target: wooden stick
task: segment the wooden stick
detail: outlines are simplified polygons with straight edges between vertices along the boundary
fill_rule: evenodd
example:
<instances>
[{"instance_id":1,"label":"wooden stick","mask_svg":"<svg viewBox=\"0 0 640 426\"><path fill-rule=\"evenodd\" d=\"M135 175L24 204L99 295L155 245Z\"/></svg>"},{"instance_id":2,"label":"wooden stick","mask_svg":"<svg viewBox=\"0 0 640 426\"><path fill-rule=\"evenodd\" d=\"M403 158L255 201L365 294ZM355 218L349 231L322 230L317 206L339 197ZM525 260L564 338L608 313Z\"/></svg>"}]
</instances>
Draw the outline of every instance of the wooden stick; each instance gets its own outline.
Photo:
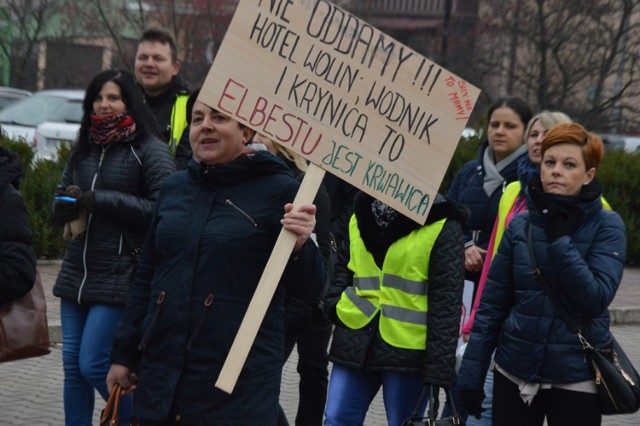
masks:
<instances>
[{"instance_id":1,"label":"wooden stick","mask_svg":"<svg viewBox=\"0 0 640 426\"><path fill-rule=\"evenodd\" d=\"M232 393L238 378L267 310L293 249L297 235L282 228L270 257L253 296L215 385L215 387L229 394ZM301 205L313 202L325 173L323 169L311 163L303 179L294 201L294 209Z\"/></svg>"}]
</instances>

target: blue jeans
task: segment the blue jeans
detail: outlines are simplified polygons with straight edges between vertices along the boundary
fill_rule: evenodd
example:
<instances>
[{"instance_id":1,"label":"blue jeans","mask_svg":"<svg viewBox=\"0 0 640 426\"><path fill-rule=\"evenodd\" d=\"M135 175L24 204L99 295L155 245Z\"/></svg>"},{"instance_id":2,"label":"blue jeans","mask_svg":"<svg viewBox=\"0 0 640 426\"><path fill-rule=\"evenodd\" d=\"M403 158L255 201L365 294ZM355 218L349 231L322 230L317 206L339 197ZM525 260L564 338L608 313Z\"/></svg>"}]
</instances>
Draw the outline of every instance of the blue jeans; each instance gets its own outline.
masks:
<instances>
[{"instance_id":1,"label":"blue jeans","mask_svg":"<svg viewBox=\"0 0 640 426\"><path fill-rule=\"evenodd\" d=\"M60 309L63 339L64 395L65 425L70 426L91 426L93 417L96 389L105 401L109 398L106 383L106 376L110 367L111 341L115 329L124 311L124 307L117 307L105 305L78 305L70 300L61 299ZM119 402L120 425L129 425L131 414L131 395L127 395Z\"/></svg>"},{"instance_id":2,"label":"blue jeans","mask_svg":"<svg viewBox=\"0 0 640 426\"><path fill-rule=\"evenodd\" d=\"M383 390L383 398L387 419L389 426L400 426L404 420L410 417L420 396L423 386L419 375L411 375L390 371L373 372L369 373L353 368L334 364L331 371L325 416L324 426L362 426L369 406L381 386ZM419 413L423 413L428 401L428 394Z\"/></svg>"},{"instance_id":3,"label":"blue jeans","mask_svg":"<svg viewBox=\"0 0 640 426\"><path fill-rule=\"evenodd\" d=\"M487 375L485 380L484 387L485 398L482 403L482 407L486 410L482 412L480 420L472 416L468 416L466 423L467 426L492 426L492 413L493 391L493 386L494 374L493 369L490 368Z\"/></svg>"}]
</instances>

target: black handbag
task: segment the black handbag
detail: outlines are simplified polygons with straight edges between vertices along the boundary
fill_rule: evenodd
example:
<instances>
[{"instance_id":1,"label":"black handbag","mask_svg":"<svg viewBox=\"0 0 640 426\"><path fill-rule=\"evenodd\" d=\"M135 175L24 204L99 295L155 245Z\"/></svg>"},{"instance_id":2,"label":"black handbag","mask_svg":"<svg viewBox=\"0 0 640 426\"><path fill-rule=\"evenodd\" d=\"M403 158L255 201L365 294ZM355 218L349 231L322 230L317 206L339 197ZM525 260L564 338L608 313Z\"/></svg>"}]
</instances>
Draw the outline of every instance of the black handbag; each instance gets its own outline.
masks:
<instances>
[{"instance_id":1,"label":"black handbag","mask_svg":"<svg viewBox=\"0 0 640 426\"><path fill-rule=\"evenodd\" d=\"M449 426L453 425L460 426L465 426L465 422L459 414L455 406L450 390L444 387L444 389L452 416L437 420L439 408L439 387L432 385L425 385L422 390L421 394L413 411L410 418L403 421L402 426ZM427 410L427 417L423 417L419 415L420 409L422 406L427 392L429 392L429 402Z\"/></svg>"},{"instance_id":2,"label":"black handbag","mask_svg":"<svg viewBox=\"0 0 640 426\"><path fill-rule=\"evenodd\" d=\"M559 314L565 322L573 334L577 336L584 352L586 358L594 371L597 391L600 404L600 411L602 415L634 413L640 409L640 376L613 335L610 344L602 348L595 348L588 342L579 329L574 323L555 292L541 273L535 262L532 239L532 228L529 224L528 235L528 248L531 261L534 271L534 277L549 296Z\"/></svg>"}]
</instances>

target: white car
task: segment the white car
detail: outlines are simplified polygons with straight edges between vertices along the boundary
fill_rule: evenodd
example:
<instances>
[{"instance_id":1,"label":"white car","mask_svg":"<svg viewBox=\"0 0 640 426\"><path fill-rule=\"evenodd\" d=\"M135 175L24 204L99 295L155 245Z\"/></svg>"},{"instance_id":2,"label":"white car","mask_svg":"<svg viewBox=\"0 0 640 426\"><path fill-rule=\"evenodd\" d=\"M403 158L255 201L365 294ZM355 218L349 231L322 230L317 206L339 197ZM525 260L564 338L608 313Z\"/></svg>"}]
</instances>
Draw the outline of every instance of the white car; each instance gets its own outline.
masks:
<instances>
[{"instance_id":1,"label":"white car","mask_svg":"<svg viewBox=\"0 0 640 426\"><path fill-rule=\"evenodd\" d=\"M44 90L35 93L34 95L20 100L0 111L0 124L3 134L12 139L23 139L28 143L33 144L34 135L37 126L45 121L63 123L71 123L76 124L80 123L82 116L82 103L84 96L84 90Z\"/></svg>"},{"instance_id":2,"label":"white car","mask_svg":"<svg viewBox=\"0 0 640 426\"><path fill-rule=\"evenodd\" d=\"M76 142L81 123L64 123L48 121L37 125L33 142L33 147L35 154L34 160L49 159L55 159L59 149L63 144L70 148Z\"/></svg>"},{"instance_id":3,"label":"white car","mask_svg":"<svg viewBox=\"0 0 640 426\"><path fill-rule=\"evenodd\" d=\"M19 100L32 95L30 91L12 88L10 87L0 87L0 111L15 102Z\"/></svg>"}]
</instances>

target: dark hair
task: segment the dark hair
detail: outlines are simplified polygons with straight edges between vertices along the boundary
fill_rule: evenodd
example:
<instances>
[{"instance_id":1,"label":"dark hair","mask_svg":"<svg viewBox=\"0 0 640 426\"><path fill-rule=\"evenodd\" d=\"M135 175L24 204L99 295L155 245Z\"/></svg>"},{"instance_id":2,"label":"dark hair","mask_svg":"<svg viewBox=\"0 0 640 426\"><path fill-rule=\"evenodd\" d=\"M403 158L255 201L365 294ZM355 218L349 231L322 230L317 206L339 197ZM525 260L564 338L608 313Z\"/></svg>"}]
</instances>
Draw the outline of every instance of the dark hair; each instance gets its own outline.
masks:
<instances>
[{"instance_id":1,"label":"dark hair","mask_svg":"<svg viewBox=\"0 0 640 426\"><path fill-rule=\"evenodd\" d=\"M563 144L568 144L575 145L581 148L587 172L592 168L597 169L604 156L604 145L602 139L597 135L588 131L582 126L576 123L568 123L566 124L559 124L550 129L541 143L541 154L543 155L550 148L556 145Z\"/></svg>"},{"instance_id":2,"label":"dark hair","mask_svg":"<svg viewBox=\"0 0 640 426\"><path fill-rule=\"evenodd\" d=\"M196 88L191 92L187 101L186 108L186 121L189 125L191 121L191 117L194 105L201 90L200 86L199 88Z\"/></svg>"},{"instance_id":3,"label":"dark hair","mask_svg":"<svg viewBox=\"0 0 640 426\"><path fill-rule=\"evenodd\" d=\"M163 44L168 44L171 50L172 60L175 64L178 60L178 56L177 45L174 38L169 31L159 28L150 28L145 30L139 40L139 44L143 42L157 42Z\"/></svg>"},{"instance_id":4,"label":"dark hair","mask_svg":"<svg viewBox=\"0 0 640 426\"><path fill-rule=\"evenodd\" d=\"M523 128L525 128L532 117L533 113L528 103L521 99L517 97L513 96L508 96L506 97L500 97L492 104L488 110L487 115L488 120L490 121L492 115L495 110L502 107L506 107L511 109L518 115L521 120L523 124Z\"/></svg>"},{"instance_id":5,"label":"dark hair","mask_svg":"<svg viewBox=\"0 0 640 426\"><path fill-rule=\"evenodd\" d=\"M194 105L201 91L201 87L198 87L191 92L187 101L186 108L186 119L188 124L190 124L191 120L192 113ZM239 127L243 129L248 127L242 123L238 121Z\"/></svg>"},{"instance_id":6,"label":"dark hair","mask_svg":"<svg viewBox=\"0 0 640 426\"><path fill-rule=\"evenodd\" d=\"M108 82L112 82L119 86L123 100L126 106L128 114L132 117L136 124L136 140L144 139L152 135L156 137L158 133L155 119L148 107L144 103L141 95L134 78L130 73L124 70L112 70L101 71L91 81L87 87L83 103L83 115L79 132L78 142L71 155L74 161L84 157L89 152L90 146L90 135L91 119L90 117L93 112L93 103L103 86Z\"/></svg>"}]
</instances>

